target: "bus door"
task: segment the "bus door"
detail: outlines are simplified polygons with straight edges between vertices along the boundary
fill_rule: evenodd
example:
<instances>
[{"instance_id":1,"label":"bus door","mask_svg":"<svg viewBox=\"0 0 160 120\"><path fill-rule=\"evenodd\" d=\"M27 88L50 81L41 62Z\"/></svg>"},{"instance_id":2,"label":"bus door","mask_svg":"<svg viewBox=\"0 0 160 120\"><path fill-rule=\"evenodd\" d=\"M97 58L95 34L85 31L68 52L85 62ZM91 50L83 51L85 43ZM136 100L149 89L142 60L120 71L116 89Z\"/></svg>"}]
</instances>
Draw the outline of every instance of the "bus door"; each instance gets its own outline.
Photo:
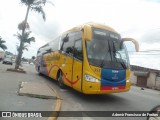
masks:
<instances>
[{"instance_id":1,"label":"bus door","mask_svg":"<svg viewBox=\"0 0 160 120\"><path fill-rule=\"evenodd\" d=\"M73 63L73 68L72 83L72 87L77 90L80 91L81 91L82 79L82 72L83 58L82 45L82 41L81 32L75 32L75 38L74 36L75 41L74 44L74 48Z\"/></svg>"},{"instance_id":2,"label":"bus door","mask_svg":"<svg viewBox=\"0 0 160 120\"><path fill-rule=\"evenodd\" d=\"M62 60L61 62L62 66L62 70L64 78L64 83L68 86L72 87L72 77L73 69L72 71L73 65L73 56L74 40L74 34L72 33L68 33L67 35L63 35L62 37L62 41L63 41L61 50L62 50L61 60Z\"/></svg>"},{"instance_id":3,"label":"bus door","mask_svg":"<svg viewBox=\"0 0 160 120\"><path fill-rule=\"evenodd\" d=\"M82 68L82 55L83 57L82 50L82 39L81 32L73 32L71 33L70 33L66 35L64 35L66 40L63 40L62 46L61 50L63 51L63 56L61 56L62 62L62 68L63 74L65 78L64 83L69 86L72 87L77 90L81 90L81 84Z\"/></svg>"}]
</instances>

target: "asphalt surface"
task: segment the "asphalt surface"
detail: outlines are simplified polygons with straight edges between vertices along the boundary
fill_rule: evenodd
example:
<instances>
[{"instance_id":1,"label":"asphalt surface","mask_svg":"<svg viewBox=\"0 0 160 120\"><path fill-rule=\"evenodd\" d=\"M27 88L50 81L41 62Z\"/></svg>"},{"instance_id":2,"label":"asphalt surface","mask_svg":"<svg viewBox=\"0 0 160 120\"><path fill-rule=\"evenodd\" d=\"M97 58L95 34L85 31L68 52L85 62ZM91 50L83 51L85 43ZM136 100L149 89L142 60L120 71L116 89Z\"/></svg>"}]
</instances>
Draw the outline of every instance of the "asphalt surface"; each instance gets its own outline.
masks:
<instances>
[{"instance_id":1,"label":"asphalt surface","mask_svg":"<svg viewBox=\"0 0 160 120\"><path fill-rule=\"evenodd\" d=\"M140 90L140 88L135 86L132 86L131 90L129 92L101 95L85 95L74 90L70 88L68 88L64 90L59 88L57 81L56 81L44 76L39 76L36 72L34 68L34 66L28 65L24 65L24 68L28 71L30 71L26 74L29 74L28 81L32 81L33 78L38 80L36 81L44 82L48 84L57 91L57 92L60 96L62 100L62 111L149 111L154 107L158 105L160 105L160 91L153 90L149 89ZM9 79L1 84L5 84L5 89L1 96L3 96L4 97L0 97L0 101L4 102L4 104L0 104L0 109L5 110L13 110L13 108L17 108L21 110L30 110L35 109L35 110L39 109L39 110L43 109L44 110L52 107L49 106L52 105L52 101L37 99L39 100L39 104L43 104L45 108L41 108L36 102L37 100L32 99L34 98L25 97L24 101L15 99L15 98L10 96L12 96L17 93L17 88L14 87L12 91L8 91L7 86L7 85L12 84L16 87L18 83L24 79L26 79L23 74L14 75L15 73L12 74L18 79L17 82L13 82L10 78L13 76L5 76ZM93 117L93 113L88 114L87 112L86 114L82 114L88 117L59 117L58 120L68 120L66 119L73 120L123 120L146 120L146 117L97 117ZM32 105L28 105L28 107L26 108L22 108L23 104L27 104L28 99L33 101ZM1 68L1 63L0 65L0 69L1 73L0 74L4 74L8 75ZM3 68L4 70L4 65ZM10 107L13 106L15 107Z\"/></svg>"},{"instance_id":2,"label":"asphalt surface","mask_svg":"<svg viewBox=\"0 0 160 120\"><path fill-rule=\"evenodd\" d=\"M42 76L37 75L35 71L34 70L34 66L30 65L24 65L24 68L27 72L27 74L21 73L19 73L7 71L5 70L8 68L14 67L10 65L3 65L1 62L0 64L0 111L53 111L54 109L55 100L53 99L43 99L31 97L25 96L19 96L18 94L19 86L21 83L22 82L33 82L44 83L43 78L40 77ZM22 119L25 120L47 120L48 118L49 117L44 117L42 118L24 118ZM21 120L22 118L0 118L0 120Z\"/></svg>"},{"instance_id":3,"label":"asphalt surface","mask_svg":"<svg viewBox=\"0 0 160 120\"><path fill-rule=\"evenodd\" d=\"M119 93L110 94L102 95L85 95L74 90L70 88L64 90L59 88L57 82L47 77L43 76L41 77L49 84L58 92L62 99L62 111L116 111L149 111L155 107L156 106L160 105L160 91L149 89L144 88L144 90L141 90L141 88L134 86L132 86L130 91L129 92ZM96 115L93 114L91 112L90 114L86 114L83 116L88 116L83 118L77 117L68 117L67 119L74 120L146 120L146 117L116 117L112 118L108 117L91 117ZM66 120L66 118L65 117L59 117L58 120Z\"/></svg>"}]
</instances>

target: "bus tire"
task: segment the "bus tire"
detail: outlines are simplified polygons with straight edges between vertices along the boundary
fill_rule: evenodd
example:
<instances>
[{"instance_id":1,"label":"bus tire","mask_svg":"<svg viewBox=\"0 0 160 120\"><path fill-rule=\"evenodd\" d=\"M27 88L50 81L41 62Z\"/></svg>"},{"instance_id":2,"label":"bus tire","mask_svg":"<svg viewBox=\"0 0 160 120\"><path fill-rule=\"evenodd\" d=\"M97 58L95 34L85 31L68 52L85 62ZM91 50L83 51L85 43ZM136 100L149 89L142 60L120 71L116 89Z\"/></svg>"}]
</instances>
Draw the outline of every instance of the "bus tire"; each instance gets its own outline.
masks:
<instances>
[{"instance_id":1,"label":"bus tire","mask_svg":"<svg viewBox=\"0 0 160 120\"><path fill-rule=\"evenodd\" d=\"M58 80L59 87L63 89L67 88L66 87L66 85L64 83L64 79L63 75L61 71L59 71L58 77L57 81Z\"/></svg>"},{"instance_id":2,"label":"bus tire","mask_svg":"<svg viewBox=\"0 0 160 120\"><path fill-rule=\"evenodd\" d=\"M41 75L40 68L40 66L38 66L38 74Z\"/></svg>"}]
</instances>

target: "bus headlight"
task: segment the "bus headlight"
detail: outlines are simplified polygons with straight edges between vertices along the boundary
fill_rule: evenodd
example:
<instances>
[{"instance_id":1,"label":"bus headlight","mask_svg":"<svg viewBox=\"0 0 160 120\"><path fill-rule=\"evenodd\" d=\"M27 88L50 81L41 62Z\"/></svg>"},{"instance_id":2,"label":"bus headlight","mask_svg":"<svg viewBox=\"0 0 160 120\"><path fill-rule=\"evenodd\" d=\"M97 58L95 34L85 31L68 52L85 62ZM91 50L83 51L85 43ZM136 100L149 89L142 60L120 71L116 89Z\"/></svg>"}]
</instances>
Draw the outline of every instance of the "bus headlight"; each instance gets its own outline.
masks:
<instances>
[{"instance_id":1,"label":"bus headlight","mask_svg":"<svg viewBox=\"0 0 160 120\"><path fill-rule=\"evenodd\" d=\"M130 82L129 78L127 81L126 79L126 82Z\"/></svg>"},{"instance_id":2,"label":"bus headlight","mask_svg":"<svg viewBox=\"0 0 160 120\"><path fill-rule=\"evenodd\" d=\"M85 75L85 80L89 82L98 82L100 81L96 78L90 75L86 74Z\"/></svg>"}]
</instances>

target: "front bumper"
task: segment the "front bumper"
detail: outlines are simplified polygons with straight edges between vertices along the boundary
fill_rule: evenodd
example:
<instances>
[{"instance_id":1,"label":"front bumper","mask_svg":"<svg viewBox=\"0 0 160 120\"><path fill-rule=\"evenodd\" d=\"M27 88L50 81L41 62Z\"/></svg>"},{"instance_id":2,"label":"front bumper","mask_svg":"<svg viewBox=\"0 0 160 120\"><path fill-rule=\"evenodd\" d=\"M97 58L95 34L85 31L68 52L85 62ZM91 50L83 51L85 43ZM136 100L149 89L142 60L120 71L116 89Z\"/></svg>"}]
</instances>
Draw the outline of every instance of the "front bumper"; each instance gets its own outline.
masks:
<instances>
[{"instance_id":1,"label":"front bumper","mask_svg":"<svg viewBox=\"0 0 160 120\"><path fill-rule=\"evenodd\" d=\"M83 92L85 94L108 94L113 93L126 92L130 90L131 85L130 81L128 82L126 82L126 86L123 87L123 89L120 85L120 89L110 89L102 90L100 87L96 89L94 88L95 89L90 88L90 87L89 85L88 89L83 89L82 93Z\"/></svg>"}]
</instances>

